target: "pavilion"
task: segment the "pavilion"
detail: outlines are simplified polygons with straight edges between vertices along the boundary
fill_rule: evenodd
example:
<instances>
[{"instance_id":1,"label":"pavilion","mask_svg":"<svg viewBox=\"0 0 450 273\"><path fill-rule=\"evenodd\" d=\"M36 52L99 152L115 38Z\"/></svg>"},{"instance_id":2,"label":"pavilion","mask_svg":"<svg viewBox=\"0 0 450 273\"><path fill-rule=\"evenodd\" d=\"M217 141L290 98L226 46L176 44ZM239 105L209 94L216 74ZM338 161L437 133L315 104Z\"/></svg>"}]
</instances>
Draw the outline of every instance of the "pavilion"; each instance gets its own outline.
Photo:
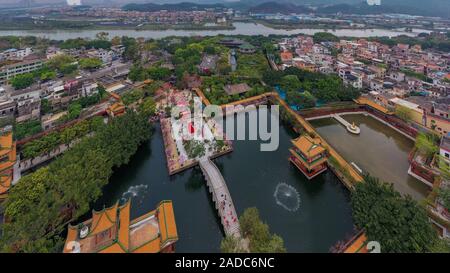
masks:
<instances>
[{"instance_id":1,"label":"pavilion","mask_svg":"<svg viewBox=\"0 0 450 273\"><path fill-rule=\"evenodd\" d=\"M168 253L174 252L175 248L175 243L178 239L172 201L162 201L155 210L149 212L135 219L130 221L130 213L131 203L129 199L128 201L120 207L118 202L111 207L98 211L93 211L92 218L75 226L69 225L67 237L63 252L68 253Z\"/></svg>"},{"instance_id":2,"label":"pavilion","mask_svg":"<svg viewBox=\"0 0 450 273\"><path fill-rule=\"evenodd\" d=\"M328 155L327 151L321 142L320 138L313 138L307 135L303 135L298 138L292 141L294 147L290 149L291 155L288 159L309 179L311 179L318 175L327 169L327 161Z\"/></svg>"}]
</instances>

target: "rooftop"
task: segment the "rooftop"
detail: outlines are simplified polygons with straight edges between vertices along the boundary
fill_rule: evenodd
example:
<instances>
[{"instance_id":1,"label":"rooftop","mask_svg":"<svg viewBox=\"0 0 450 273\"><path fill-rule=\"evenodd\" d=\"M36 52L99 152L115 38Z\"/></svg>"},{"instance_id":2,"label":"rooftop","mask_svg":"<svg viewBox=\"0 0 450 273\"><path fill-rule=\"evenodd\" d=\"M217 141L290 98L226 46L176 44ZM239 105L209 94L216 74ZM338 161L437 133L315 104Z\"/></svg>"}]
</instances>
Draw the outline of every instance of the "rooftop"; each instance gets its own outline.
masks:
<instances>
[{"instance_id":1,"label":"rooftop","mask_svg":"<svg viewBox=\"0 0 450 273\"><path fill-rule=\"evenodd\" d=\"M250 86L249 87L247 83L239 83L241 84L226 85L224 88L225 92L229 95L239 94L244 93L250 90L251 89Z\"/></svg>"},{"instance_id":2,"label":"rooftop","mask_svg":"<svg viewBox=\"0 0 450 273\"><path fill-rule=\"evenodd\" d=\"M131 221L130 220L130 214L131 202L129 201L120 207L117 201L113 206L99 211L92 211L92 218L76 226L69 225L67 237L64 252L71 252L78 251L69 244L74 241L79 242L79 248L78 252L85 253L155 253L163 251L167 246L177 241L178 237L172 203L171 201L162 201L155 210L149 212Z\"/></svg>"},{"instance_id":3,"label":"rooftop","mask_svg":"<svg viewBox=\"0 0 450 273\"><path fill-rule=\"evenodd\" d=\"M298 138L292 141L295 147L297 147L302 153L308 157L313 157L322 153L325 152L325 148L324 148L321 143L321 139L315 138L314 139L307 135L303 135Z\"/></svg>"}]
</instances>

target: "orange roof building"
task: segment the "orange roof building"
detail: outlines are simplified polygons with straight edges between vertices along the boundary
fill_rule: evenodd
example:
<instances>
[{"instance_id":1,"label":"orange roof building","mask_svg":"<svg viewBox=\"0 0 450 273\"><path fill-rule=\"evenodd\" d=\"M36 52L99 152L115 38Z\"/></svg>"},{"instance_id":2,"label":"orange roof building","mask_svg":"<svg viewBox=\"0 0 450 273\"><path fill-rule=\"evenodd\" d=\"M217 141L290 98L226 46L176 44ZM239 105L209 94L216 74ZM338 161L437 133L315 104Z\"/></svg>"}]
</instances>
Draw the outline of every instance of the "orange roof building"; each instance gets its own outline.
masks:
<instances>
[{"instance_id":1,"label":"orange roof building","mask_svg":"<svg viewBox=\"0 0 450 273\"><path fill-rule=\"evenodd\" d=\"M306 135L303 135L298 138L292 141L294 147L290 149L291 155L289 159L308 179L311 179L318 175L327 169L327 161L328 155L327 151L321 143L321 140L318 138L312 138Z\"/></svg>"},{"instance_id":2,"label":"orange roof building","mask_svg":"<svg viewBox=\"0 0 450 273\"><path fill-rule=\"evenodd\" d=\"M368 240L365 234L366 233L360 232L362 233L358 234L350 240L347 243L344 248L343 253L368 253L367 244Z\"/></svg>"},{"instance_id":3,"label":"orange roof building","mask_svg":"<svg viewBox=\"0 0 450 273\"><path fill-rule=\"evenodd\" d=\"M0 136L0 200L5 199L12 184L14 176L14 165L16 162L16 143L13 139L13 135L11 130L3 131Z\"/></svg>"},{"instance_id":4,"label":"orange roof building","mask_svg":"<svg viewBox=\"0 0 450 273\"><path fill-rule=\"evenodd\" d=\"M288 51L285 51L280 53L280 58L283 63L288 63L292 62L293 58L293 54L292 53Z\"/></svg>"},{"instance_id":5,"label":"orange roof building","mask_svg":"<svg viewBox=\"0 0 450 273\"><path fill-rule=\"evenodd\" d=\"M110 117L115 117L120 116L124 114L125 114L126 110L125 105L121 102L115 102L106 109L106 111Z\"/></svg>"},{"instance_id":6,"label":"orange roof building","mask_svg":"<svg viewBox=\"0 0 450 273\"><path fill-rule=\"evenodd\" d=\"M130 214L131 202L129 201L120 207L118 203L109 208L106 208L100 211L93 211L92 218L76 226L69 225L67 237L63 252L66 253L147 253L174 252L175 243L178 239L172 201L161 201L156 209L135 219L130 222Z\"/></svg>"}]
</instances>

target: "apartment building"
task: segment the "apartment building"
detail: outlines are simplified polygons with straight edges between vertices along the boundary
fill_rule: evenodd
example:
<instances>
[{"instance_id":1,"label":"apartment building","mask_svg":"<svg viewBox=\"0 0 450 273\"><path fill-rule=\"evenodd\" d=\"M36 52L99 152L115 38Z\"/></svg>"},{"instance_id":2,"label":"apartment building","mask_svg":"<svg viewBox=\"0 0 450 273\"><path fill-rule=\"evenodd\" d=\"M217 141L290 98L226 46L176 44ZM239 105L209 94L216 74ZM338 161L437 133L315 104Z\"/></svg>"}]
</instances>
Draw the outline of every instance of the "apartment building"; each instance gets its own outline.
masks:
<instances>
[{"instance_id":1,"label":"apartment building","mask_svg":"<svg viewBox=\"0 0 450 273\"><path fill-rule=\"evenodd\" d=\"M0 85L4 85L10 80L16 76L22 74L29 73L41 68L43 66L44 62L40 59L31 59L33 60L28 60L12 64L6 65L0 68Z\"/></svg>"}]
</instances>

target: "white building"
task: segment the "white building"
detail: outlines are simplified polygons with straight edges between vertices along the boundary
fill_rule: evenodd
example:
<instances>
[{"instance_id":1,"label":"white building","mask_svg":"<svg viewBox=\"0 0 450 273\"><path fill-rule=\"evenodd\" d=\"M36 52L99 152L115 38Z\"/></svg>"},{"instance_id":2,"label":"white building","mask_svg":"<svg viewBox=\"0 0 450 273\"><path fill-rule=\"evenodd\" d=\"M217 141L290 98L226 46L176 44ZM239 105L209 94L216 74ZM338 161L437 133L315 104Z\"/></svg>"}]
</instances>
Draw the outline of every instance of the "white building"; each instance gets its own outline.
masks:
<instances>
[{"instance_id":1,"label":"white building","mask_svg":"<svg viewBox=\"0 0 450 273\"><path fill-rule=\"evenodd\" d=\"M447 163L448 164L450 165L450 138L446 136L444 136L441 141L439 154Z\"/></svg>"},{"instance_id":2,"label":"white building","mask_svg":"<svg viewBox=\"0 0 450 273\"><path fill-rule=\"evenodd\" d=\"M32 54L33 52L32 48L27 48L21 49L11 48L0 53L1 57L0 59L13 60L22 60L26 57Z\"/></svg>"},{"instance_id":3,"label":"white building","mask_svg":"<svg viewBox=\"0 0 450 273\"><path fill-rule=\"evenodd\" d=\"M17 63L6 65L0 68L0 85L6 84L8 80L12 79L13 78L18 75L31 72L36 70L42 67L43 63L43 61L39 59L35 59L35 60L24 61Z\"/></svg>"}]
</instances>

